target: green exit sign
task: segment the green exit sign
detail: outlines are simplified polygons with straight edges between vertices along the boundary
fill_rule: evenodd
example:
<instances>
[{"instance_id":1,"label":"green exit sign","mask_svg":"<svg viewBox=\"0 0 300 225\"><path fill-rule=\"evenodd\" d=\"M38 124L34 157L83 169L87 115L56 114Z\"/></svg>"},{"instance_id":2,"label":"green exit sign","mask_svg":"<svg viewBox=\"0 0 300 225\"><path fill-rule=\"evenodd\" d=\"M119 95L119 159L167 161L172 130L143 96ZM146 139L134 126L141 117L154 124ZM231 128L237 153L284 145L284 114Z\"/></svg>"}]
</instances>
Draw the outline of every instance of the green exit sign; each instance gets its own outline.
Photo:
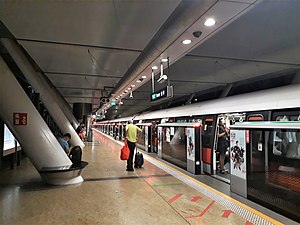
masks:
<instances>
[{"instance_id":1,"label":"green exit sign","mask_svg":"<svg viewBox=\"0 0 300 225\"><path fill-rule=\"evenodd\" d=\"M155 92L154 95L153 93L151 98L153 99L151 100L155 100L157 97Z\"/></svg>"},{"instance_id":2,"label":"green exit sign","mask_svg":"<svg viewBox=\"0 0 300 225\"><path fill-rule=\"evenodd\" d=\"M151 102L157 101L161 99L164 99L173 97L173 87L171 86L166 86L166 87L158 91L151 93Z\"/></svg>"}]
</instances>

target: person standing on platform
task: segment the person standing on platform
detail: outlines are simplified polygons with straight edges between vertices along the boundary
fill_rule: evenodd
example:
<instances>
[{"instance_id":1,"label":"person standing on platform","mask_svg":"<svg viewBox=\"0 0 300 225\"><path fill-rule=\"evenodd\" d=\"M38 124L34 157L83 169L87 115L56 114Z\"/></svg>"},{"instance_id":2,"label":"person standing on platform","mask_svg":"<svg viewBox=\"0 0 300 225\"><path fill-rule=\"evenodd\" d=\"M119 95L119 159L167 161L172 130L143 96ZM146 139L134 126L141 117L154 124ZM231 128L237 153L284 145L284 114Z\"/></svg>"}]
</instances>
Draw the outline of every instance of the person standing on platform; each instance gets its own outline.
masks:
<instances>
[{"instance_id":1,"label":"person standing on platform","mask_svg":"<svg viewBox=\"0 0 300 225\"><path fill-rule=\"evenodd\" d=\"M130 120L129 119L128 124L126 127L126 137L129 149L130 149L130 153L129 158L127 161L127 167L126 171L134 171L133 166L133 160L134 152L136 145L137 138L137 134L142 131L138 126L134 125L132 120Z\"/></svg>"},{"instance_id":2,"label":"person standing on platform","mask_svg":"<svg viewBox=\"0 0 300 225\"><path fill-rule=\"evenodd\" d=\"M226 170L224 166L224 162L227 149L228 145L228 134L225 127L223 120L222 119L219 121L218 128L218 136L217 151L219 152L220 156L219 162L220 166L220 172L224 174L225 172L226 174Z\"/></svg>"}]
</instances>

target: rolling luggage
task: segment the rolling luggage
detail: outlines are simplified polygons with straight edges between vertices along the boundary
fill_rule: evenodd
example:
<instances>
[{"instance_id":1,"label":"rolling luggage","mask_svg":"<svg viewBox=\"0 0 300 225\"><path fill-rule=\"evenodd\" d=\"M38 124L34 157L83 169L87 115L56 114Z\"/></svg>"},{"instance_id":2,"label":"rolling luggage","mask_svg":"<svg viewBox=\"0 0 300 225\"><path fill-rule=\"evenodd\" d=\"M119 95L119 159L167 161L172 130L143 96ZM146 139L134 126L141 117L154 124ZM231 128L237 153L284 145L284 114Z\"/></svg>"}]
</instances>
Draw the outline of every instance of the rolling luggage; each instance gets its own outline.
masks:
<instances>
[{"instance_id":1,"label":"rolling luggage","mask_svg":"<svg viewBox=\"0 0 300 225\"><path fill-rule=\"evenodd\" d=\"M144 163L143 154L139 152L136 152L135 156L134 167L137 168L141 168Z\"/></svg>"}]
</instances>

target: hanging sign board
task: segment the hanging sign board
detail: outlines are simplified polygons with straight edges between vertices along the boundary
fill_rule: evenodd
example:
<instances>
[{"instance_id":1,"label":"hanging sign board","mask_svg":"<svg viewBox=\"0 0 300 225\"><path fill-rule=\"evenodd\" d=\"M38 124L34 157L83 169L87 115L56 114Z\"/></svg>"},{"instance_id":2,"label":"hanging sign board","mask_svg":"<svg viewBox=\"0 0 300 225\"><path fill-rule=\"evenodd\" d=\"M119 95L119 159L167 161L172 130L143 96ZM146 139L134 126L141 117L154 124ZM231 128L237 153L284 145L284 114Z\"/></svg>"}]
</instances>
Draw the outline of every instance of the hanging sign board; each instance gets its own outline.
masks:
<instances>
[{"instance_id":1,"label":"hanging sign board","mask_svg":"<svg viewBox=\"0 0 300 225\"><path fill-rule=\"evenodd\" d=\"M169 98L173 97L173 87L171 86L166 86L166 87L158 91L152 93L151 96L151 102L157 101L162 99Z\"/></svg>"},{"instance_id":2,"label":"hanging sign board","mask_svg":"<svg viewBox=\"0 0 300 225\"><path fill-rule=\"evenodd\" d=\"M13 113L13 119L14 125L27 125L27 113Z\"/></svg>"}]
</instances>

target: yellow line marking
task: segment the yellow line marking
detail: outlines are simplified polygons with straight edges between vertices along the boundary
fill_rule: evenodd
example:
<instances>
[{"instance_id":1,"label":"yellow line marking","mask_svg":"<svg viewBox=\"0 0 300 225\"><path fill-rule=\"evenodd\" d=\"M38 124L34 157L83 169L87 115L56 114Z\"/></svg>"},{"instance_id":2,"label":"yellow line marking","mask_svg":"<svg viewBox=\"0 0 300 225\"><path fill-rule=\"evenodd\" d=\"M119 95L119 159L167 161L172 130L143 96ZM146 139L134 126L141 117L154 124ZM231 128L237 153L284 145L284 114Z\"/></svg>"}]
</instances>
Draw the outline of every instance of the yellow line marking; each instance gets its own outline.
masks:
<instances>
[{"instance_id":1,"label":"yellow line marking","mask_svg":"<svg viewBox=\"0 0 300 225\"><path fill-rule=\"evenodd\" d=\"M242 203L237 200L232 198L217 190L197 180L191 177L172 167L168 165L161 161L160 161L153 157L147 154L147 158L148 157L157 162L163 165L177 173L189 179L206 188L225 198L230 201L242 207L266 220L274 224L275 225L284 225L284 224L262 213L254 209L249 206ZM102 134L114 141L120 145L123 145L119 142L121 141L116 141L116 140L112 138L108 135L101 133Z\"/></svg>"}]
</instances>

